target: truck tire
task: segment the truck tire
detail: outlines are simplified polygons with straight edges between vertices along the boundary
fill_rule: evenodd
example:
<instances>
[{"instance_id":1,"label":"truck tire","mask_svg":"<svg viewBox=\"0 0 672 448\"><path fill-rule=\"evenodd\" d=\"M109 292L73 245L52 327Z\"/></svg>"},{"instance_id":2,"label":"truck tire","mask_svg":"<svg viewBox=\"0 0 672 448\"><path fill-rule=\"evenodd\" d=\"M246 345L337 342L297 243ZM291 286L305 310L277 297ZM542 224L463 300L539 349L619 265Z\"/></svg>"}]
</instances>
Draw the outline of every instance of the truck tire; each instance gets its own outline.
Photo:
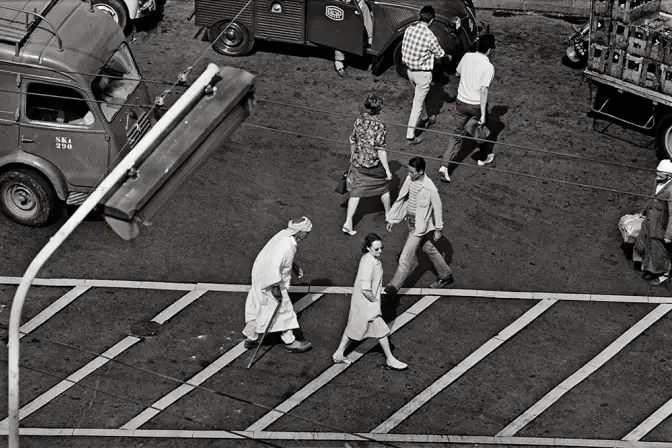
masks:
<instances>
[{"instance_id":1,"label":"truck tire","mask_svg":"<svg viewBox=\"0 0 672 448\"><path fill-rule=\"evenodd\" d=\"M656 132L656 150L659 160L666 159L672 159L672 114L667 114L662 118L657 127Z\"/></svg>"},{"instance_id":2,"label":"truck tire","mask_svg":"<svg viewBox=\"0 0 672 448\"><path fill-rule=\"evenodd\" d=\"M243 56L250 53L254 45L254 37L246 26L239 22L235 21L224 20L215 24L208 29L208 37L213 46L214 51L227 56Z\"/></svg>"},{"instance_id":3,"label":"truck tire","mask_svg":"<svg viewBox=\"0 0 672 448\"><path fill-rule=\"evenodd\" d=\"M59 201L51 185L38 173L29 169L11 169L0 174L0 207L5 215L19 224L37 227L46 224L58 209Z\"/></svg>"},{"instance_id":4,"label":"truck tire","mask_svg":"<svg viewBox=\"0 0 672 448\"><path fill-rule=\"evenodd\" d=\"M92 4L94 8L105 13L113 19L120 27L125 34L127 33L129 26L128 14L124 3L120 0L92 0Z\"/></svg>"},{"instance_id":5,"label":"truck tire","mask_svg":"<svg viewBox=\"0 0 672 448\"><path fill-rule=\"evenodd\" d=\"M408 78L407 69L406 65L402 61L402 43L400 40L394 51L393 57L396 70L399 75L404 78Z\"/></svg>"}]
</instances>

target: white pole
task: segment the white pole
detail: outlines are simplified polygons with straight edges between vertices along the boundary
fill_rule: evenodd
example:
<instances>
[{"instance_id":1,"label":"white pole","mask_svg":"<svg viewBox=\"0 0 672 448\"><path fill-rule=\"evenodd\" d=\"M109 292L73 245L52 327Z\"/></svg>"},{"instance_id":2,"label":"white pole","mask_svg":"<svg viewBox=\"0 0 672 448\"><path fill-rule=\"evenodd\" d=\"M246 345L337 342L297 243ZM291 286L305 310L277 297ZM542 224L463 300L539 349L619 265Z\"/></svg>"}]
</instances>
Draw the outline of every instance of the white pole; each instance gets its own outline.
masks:
<instances>
[{"instance_id":1,"label":"white pole","mask_svg":"<svg viewBox=\"0 0 672 448\"><path fill-rule=\"evenodd\" d=\"M64 224L42 249L30 264L21 280L12 304L9 325L8 354L8 396L9 448L19 448L19 333L22 309L29 287L43 265L56 250L94 208L117 182L121 180L150 146L152 142L171 127L179 116L188 108L201 98L206 87L219 72L219 67L211 63L196 81L192 84L166 113L119 163Z\"/></svg>"}]
</instances>

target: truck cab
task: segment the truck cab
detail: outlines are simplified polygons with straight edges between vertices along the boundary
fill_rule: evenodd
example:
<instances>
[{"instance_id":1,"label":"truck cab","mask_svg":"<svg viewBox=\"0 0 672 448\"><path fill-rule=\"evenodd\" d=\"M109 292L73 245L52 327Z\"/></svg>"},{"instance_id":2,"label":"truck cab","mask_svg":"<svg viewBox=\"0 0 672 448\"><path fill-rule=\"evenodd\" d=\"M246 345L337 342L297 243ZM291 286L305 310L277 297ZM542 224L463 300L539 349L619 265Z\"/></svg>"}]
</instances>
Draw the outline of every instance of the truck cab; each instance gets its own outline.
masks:
<instances>
[{"instance_id":1,"label":"truck cab","mask_svg":"<svg viewBox=\"0 0 672 448\"><path fill-rule=\"evenodd\" d=\"M89 3L81 0L23 0L19 2L0 2L0 126L0 134L3 144L0 148L0 207L6 216L21 224L37 226L47 223L64 202L73 205L81 204L119 158L131 149L156 120L149 113L151 109L148 93L130 49L119 26Z\"/></svg>"},{"instance_id":2,"label":"truck cab","mask_svg":"<svg viewBox=\"0 0 672 448\"><path fill-rule=\"evenodd\" d=\"M429 3L435 8L436 16L431 28L444 50L453 56L453 61L458 61L474 44L479 32L472 0L362 0L371 12L373 24L373 35L367 37L362 16L363 12L356 0L252 0L248 5L246 0L195 0L195 24L208 30L208 37L217 52L230 56L242 56L251 52L257 39L331 48L359 56L368 54L379 58L388 52L392 53L397 70L401 75L405 75L406 70L401 61L401 40L406 27L418 20L419 9Z\"/></svg>"}]
</instances>

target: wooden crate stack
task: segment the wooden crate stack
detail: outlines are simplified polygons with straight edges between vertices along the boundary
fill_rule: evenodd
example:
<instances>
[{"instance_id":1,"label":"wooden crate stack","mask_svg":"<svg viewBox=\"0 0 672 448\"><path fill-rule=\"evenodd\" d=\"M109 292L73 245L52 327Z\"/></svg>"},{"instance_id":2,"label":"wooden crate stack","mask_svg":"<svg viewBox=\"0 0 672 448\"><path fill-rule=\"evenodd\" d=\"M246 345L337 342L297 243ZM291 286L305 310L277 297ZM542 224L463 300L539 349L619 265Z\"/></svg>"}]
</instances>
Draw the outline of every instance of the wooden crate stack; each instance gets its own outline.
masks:
<instances>
[{"instance_id":1,"label":"wooden crate stack","mask_svg":"<svg viewBox=\"0 0 672 448\"><path fill-rule=\"evenodd\" d=\"M634 84L672 95L672 0L592 0L591 36L588 65L588 69Z\"/></svg>"}]
</instances>

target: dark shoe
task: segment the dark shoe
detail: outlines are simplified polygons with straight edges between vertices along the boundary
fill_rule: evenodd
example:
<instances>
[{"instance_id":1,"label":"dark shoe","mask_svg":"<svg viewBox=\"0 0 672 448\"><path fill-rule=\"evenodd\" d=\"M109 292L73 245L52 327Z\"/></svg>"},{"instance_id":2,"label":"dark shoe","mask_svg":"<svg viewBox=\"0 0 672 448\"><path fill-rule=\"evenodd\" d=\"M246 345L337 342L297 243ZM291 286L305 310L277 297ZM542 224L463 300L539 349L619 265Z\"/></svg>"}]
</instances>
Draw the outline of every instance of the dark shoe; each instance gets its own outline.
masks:
<instances>
[{"instance_id":1,"label":"dark shoe","mask_svg":"<svg viewBox=\"0 0 672 448\"><path fill-rule=\"evenodd\" d=\"M406 145L410 147L413 146L420 144L423 140L422 136L417 136L412 139L407 139L407 141Z\"/></svg>"},{"instance_id":2,"label":"dark shoe","mask_svg":"<svg viewBox=\"0 0 672 448\"><path fill-rule=\"evenodd\" d=\"M429 117L428 118L423 126L424 128L428 128L430 127L436 123L436 117L437 116L433 115Z\"/></svg>"},{"instance_id":3,"label":"dark shoe","mask_svg":"<svg viewBox=\"0 0 672 448\"><path fill-rule=\"evenodd\" d=\"M430 286L431 289L441 289L445 287L454 283L454 278L452 274L442 279L438 279L433 283Z\"/></svg>"},{"instance_id":4,"label":"dark shoe","mask_svg":"<svg viewBox=\"0 0 672 448\"><path fill-rule=\"evenodd\" d=\"M244 345L245 349L251 349L256 347L259 343L258 339L254 341L249 339L247 339L244 341Z\"/></svg>"},{"instance_id":5,"label":"dark shoe","mask_svg":"<svg viewBox=\"0 0 672 448\"><path fill-rule=\"evenodd\" d=\"M643 279L649 281L654 279L655 277L656 279L656 275L650 272L644 272L644 273L642 276Z\"/></svg>"},{"instance_id":6,"label":"dark shoe","mask_svg":"<svg viewBox=\"0 0 672 448\"><path fill-rule=\"evenodd\" d=\"M392 298L398 295L398 291L395 287L391 286L387 286L384 290L385 294L389 297Z\"/></svg>"},{"instance_id":7,"label":"dark shoe","mask_svg":"<svg viewBox=\"0 0 672 448\"><path fill-rule=\"evenodd\" d=\"M296 340L290 344L285 344L285 350L290 353L302 353L308 351L312 346L310 342L304 341L300 341Z\"/></svg>"}]
</instances>

